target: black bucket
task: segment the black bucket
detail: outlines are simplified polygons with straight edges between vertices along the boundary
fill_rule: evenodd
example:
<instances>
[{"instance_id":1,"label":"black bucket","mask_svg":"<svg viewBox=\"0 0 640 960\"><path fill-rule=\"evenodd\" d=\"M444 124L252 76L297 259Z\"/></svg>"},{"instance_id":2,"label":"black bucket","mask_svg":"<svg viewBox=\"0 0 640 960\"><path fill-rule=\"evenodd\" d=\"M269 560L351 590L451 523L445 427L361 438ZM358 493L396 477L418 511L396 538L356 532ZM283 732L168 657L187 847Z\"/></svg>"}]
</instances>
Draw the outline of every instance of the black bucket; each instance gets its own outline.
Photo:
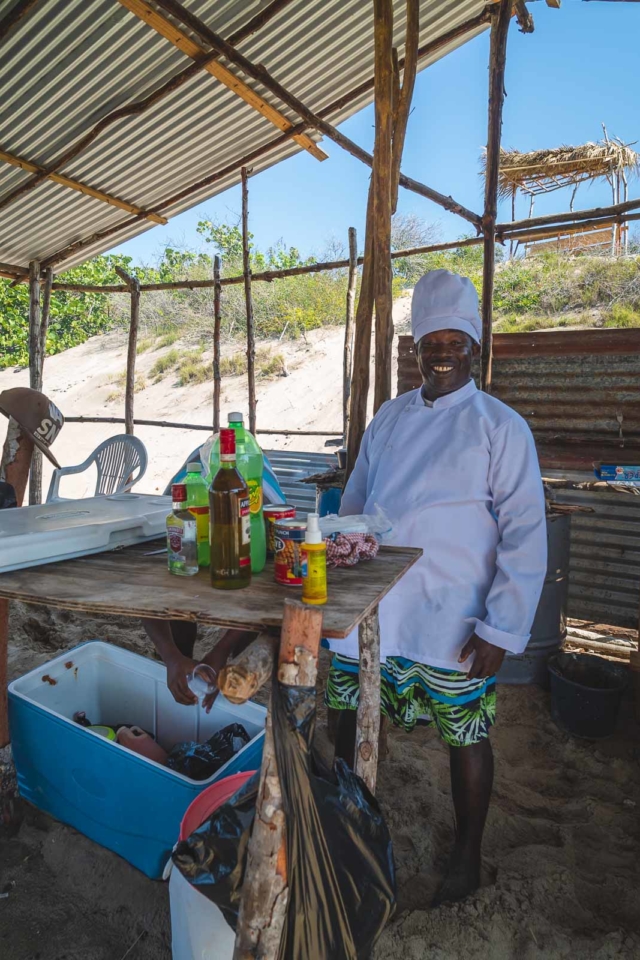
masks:
<instances>
[{"instance_id":1,"label":"black bucket","mask_svg":"<svg viewBox=\"0 0 640 960\"><path fill-rule=\"evenodd\" d=\"M591 654L569 653L560 652L549 660L548 666L550 677L551 701L551 714L554 722L575 736L591 739L598 739L610 736L614 733L621 700L629 678L629 672L626 666Z\"/></svg>"}]
</instances>

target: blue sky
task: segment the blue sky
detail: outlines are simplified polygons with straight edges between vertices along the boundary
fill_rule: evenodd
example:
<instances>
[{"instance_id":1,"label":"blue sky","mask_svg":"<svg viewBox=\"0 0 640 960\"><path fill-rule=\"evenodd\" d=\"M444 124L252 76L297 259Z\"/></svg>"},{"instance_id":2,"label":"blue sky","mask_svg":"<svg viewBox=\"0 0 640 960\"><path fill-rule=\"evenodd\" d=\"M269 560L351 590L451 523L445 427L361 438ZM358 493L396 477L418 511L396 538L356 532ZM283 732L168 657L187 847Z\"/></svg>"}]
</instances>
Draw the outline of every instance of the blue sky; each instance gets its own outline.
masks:
<instances>
[{"instance_id":1,"label":"blue sky","mask_svg":"<svg viewBox=\"0 0 640 960\"><path fill-rule=\"evenodd\" d=\"M562 0L561 10L549 9L543 1L530 4L536 27L534 35L522 35L512 25L508 49L503 135L503 146L528 150L600 139L604 121L609 133L629 142L640 138L640 58L637 51L640 34L640 4ZM402 165L403 171L481 213L483 185L479 173L479 158L486 136L487 65L489 37L484 33L418 75ZM321 164L304 152L258 175L250 181L250 227L261 249L283 238L287 244L298 247L304 256L321 254L333 237L345 242L349 225L357 228L362 243L368 176L366 167L326 139L323 144L331 158ZM153 263L167 243L197 249L203 245L195 226L202 217L235 220L240 212L240 191L238 186L173 219L168 223L113 249L132 256L136 263ZM418 196L400 189L399 212L413 213L438 226L444 240L455 239L471 232L465 222ZM345 133L369 150L373 147L373 107L368 107L341 125ZM611 203L611 189L605 181L579 187L575 209ZM564 190L536 199L536 215L569 209L569 194ZM528 200L520 200L516 215L527 216ZM630 196L640 195L640 183L631 181ZM510 219L510 202L501 209L501 219Z\"/></svg>"}]
</instances>

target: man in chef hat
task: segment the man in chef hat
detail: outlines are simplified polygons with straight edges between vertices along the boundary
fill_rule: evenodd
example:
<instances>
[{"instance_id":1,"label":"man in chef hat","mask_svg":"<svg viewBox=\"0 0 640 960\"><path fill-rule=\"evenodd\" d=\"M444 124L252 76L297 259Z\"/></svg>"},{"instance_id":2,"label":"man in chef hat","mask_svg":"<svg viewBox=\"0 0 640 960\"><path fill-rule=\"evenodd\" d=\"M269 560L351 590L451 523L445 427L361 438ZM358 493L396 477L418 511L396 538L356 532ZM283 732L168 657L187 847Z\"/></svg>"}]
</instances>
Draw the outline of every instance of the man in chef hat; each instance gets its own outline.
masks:
<instances>
[{"instance_id":1,"label":"man in chef hat","mask_svg":"<svg viewBox=\"0 0 640 960\"><path fill-rule=\"evenodd\" d=\"M496 714L496 674L507 651L519 655L526 647L545 576L547 555L545 504L535 444L526 422L506 404L478 390L471 376L472 359L479 353L481 330L477 293L470 280L443 269L429 272L417 282L412 298L412 329L423 387L386 402L369 425L342 500L341 515L371 513L381 506L393 521L395 543L422 548L423 556L380 604L383 714L407 732L424 719L435 726L449 749L456 836L448 871L433 904L465 898L480 885L482 836L492 790L493 756L488 735ZM336 752L352 764L358 691L358 633L344 641L331 641L334 656L327 686L327 705L340 711Z\"/></svg>"}]
</instances>

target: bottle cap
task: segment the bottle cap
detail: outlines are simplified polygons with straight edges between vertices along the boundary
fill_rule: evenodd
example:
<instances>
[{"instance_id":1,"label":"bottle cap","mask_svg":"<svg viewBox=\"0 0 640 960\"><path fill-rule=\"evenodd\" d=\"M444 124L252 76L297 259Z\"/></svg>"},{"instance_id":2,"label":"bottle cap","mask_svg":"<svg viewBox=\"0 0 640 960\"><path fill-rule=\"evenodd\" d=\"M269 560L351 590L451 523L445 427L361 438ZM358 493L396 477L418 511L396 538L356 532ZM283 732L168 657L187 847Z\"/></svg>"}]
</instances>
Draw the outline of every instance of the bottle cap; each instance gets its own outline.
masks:
<instances>
[{"instance_id":1,"label":"bottle cap","mask_svg":"<svg viewBox=\"0 0 640 960\"><path fill-rule=\"evenodd\" d=\"M190 472L202 473L202 464L198 461L194 461L187 464L187 472L192 473Z\"/></svg>"},{"instance_id":2,"label":"bottle cap","mask_svg":"<svg viewBox=\"0 0 640 960\"><path fill-rule=\"evenodd\" d=\"M309 544L319 544L323 542L322 534L319 525L319 515L316 513L310 513L307 517L307 525L305 542Z\"/></svg>"},{"instance_id":3,"label":"bottle cap","mask_svg":"<svg viewBox=\"0 0 640 960\"><path fill-rule=\"evenodd\" d=\"M233 412L228 414L228 423L244 423L243 414L240 412Z\"/></svg>"},{"instance_id":4,"label":"bottle cap","mask_svg":"<svg viewBox=\"0 0 640 960\"><path fill-rule=\"evenodd\" d=\"M220 431L220 455L234 456L236 452L236 438L234 429L222 428Z\"/></svg>"},{"instance_id":5,"label":"bottle cap","mask_svg":"<svg viewBox=\"0 0 640 960\"><path fill-rule=\"evenodd\" d=\"M187 494L186 485L181 483L182 484L173 484L171 490L172 488L172 498L173 502L182 502L187 500Z\"/></svg>"}]
</instances>

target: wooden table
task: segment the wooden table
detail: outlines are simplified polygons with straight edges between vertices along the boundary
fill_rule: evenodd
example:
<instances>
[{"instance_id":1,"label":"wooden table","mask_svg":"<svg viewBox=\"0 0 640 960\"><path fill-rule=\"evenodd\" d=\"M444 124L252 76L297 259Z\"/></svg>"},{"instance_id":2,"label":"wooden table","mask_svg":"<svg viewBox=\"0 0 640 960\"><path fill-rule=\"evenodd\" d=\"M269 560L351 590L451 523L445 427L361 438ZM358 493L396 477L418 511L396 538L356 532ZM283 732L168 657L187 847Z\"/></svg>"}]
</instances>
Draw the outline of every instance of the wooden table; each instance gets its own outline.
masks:
<instances>
[{"instance_id":1,"label":"wooden table","mask_svg":"<svg viewBox=\"0 0 640 960\"><path fill-rule=\"evenodd\" d=\"M211 588L206 570L193 577L178 577L168 573L166 555L157 553L159 540L102 554L35 567L0 575L0 598L91 613L164 619L183 619L224 627L260 631L265 628L281 627L285 598L299 598L299 591L275 583L271 564L244 589L235 591L216 591ZM373 791L376 777L380 695L378 604L421 555L419 548L382 547L377 558L351 568L328 571L328 602L323 608L323 636L333 639L345 638L359 626L361 673L361 699L358 714L358 741L356 745L356 769Z\"/></svg>"}]
</instances>

